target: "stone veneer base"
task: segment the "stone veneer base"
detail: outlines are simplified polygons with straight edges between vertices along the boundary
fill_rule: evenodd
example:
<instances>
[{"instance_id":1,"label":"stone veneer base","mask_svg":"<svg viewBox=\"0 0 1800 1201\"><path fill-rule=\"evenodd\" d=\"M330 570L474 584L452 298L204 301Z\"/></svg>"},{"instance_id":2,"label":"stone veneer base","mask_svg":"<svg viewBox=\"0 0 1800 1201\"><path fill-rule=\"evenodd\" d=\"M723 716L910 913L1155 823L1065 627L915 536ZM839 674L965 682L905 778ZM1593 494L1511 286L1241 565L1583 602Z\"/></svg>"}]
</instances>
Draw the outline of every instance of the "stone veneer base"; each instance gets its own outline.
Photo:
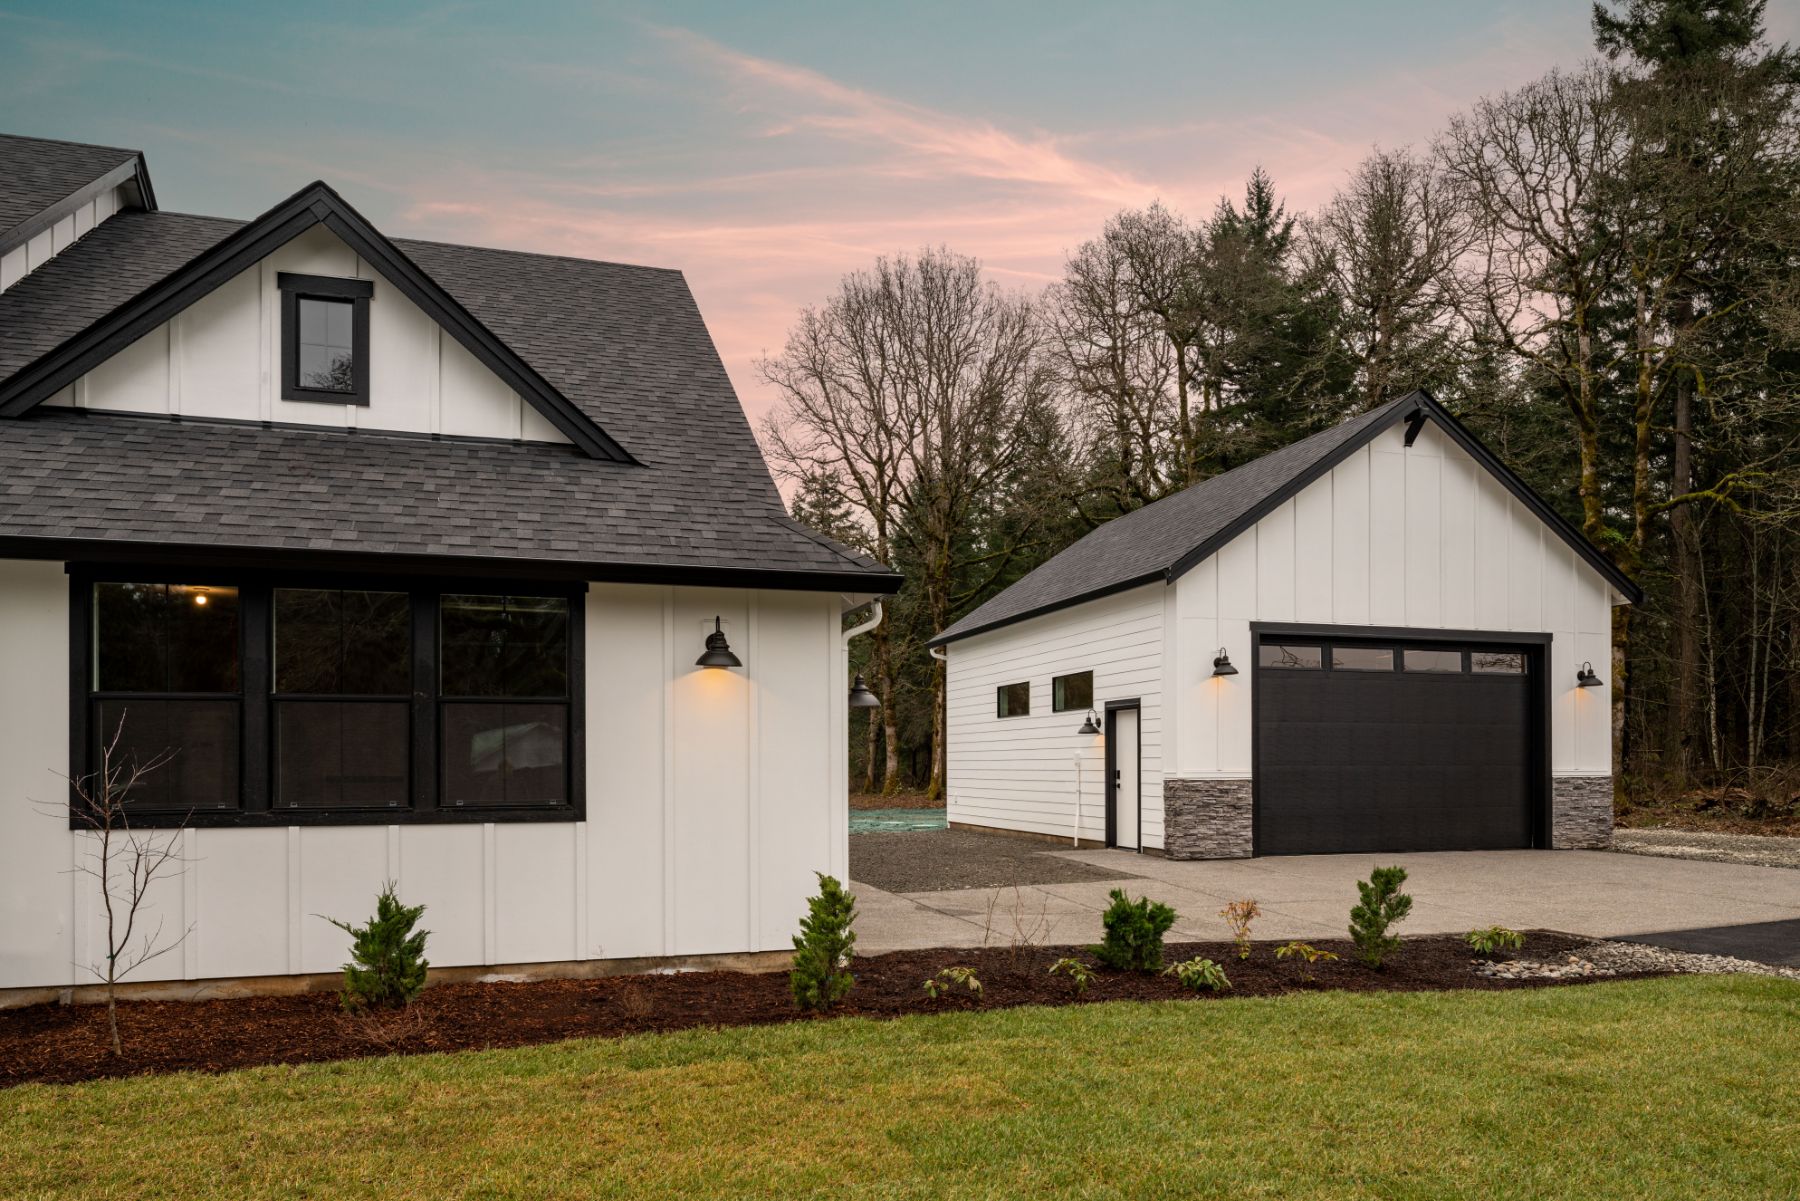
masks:
<instances>
[{"instance_id":1,"label":"stone veneer base","mask_svg":"<svg viewBox=\"0 0 1800 1201\"><path fill-rule=\"evenodd\" d=\"M1250 857L1253 852L1253 826L1252 781L1248 778L1231 779L1164 779L1165 854L1168 858L1188 860Z\"/></svg>"},{"instance_id":2,"label":"stone veneer base","mask_svg":"<svg viewBox=\"0 0 1800 1201\"><path fill-rule=\"evenodd\" d=\"M1609 849L1612 840L1614 783L1611 776L1567 776L1553 778L1551 833L1550 845L1557 849Z\"/></svg>"}]
</instances>

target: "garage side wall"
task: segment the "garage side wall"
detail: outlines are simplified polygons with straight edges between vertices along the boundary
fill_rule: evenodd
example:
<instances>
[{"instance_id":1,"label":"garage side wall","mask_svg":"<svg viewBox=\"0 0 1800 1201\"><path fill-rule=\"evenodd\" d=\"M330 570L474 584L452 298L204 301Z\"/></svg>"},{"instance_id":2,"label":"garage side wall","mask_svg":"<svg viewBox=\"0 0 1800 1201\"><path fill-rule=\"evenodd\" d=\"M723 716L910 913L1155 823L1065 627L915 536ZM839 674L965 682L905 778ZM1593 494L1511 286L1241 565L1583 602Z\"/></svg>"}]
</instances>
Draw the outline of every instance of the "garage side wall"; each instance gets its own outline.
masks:
<instances>
[{"instance_id":1,"label":"garage side wall","mask_svg":"<svg viewBox=\"0 0 1800 1201\"><path fill-rule=\"evenodd\" d=\"M1610 595L1606 582L1433 424L1426 423L1409 449L1400 426L1385 432L1186 574L1173 587L1169 704L1172 713L1166 798L1181 833L1171 829L1171 854L1221 858L1249 854L1250 782L1252 774L1251 622L1282 622L1360 627L1402 627L1552 634L1549 656L1554 845L1604 845L1611 833L1610 730L1607 689L1577 689L1575 675L1585 660L1605 674L1610 658ZM1212 659L1222 645L1242 671L1234 677L1212 678Z\"/></svg>"},{"instance_id":2,"label":"garage side wall","mask_svg":"<svg viewBox=\"0 0 1800 1201\"><path fill-rule=\"evenodd\" d=\"M335 971L346 959L347 937L316 915L362 920L384 880L395 880L403 900L426 905L430 961L439 968L785 950L819 871L847 875L845 668L836 594L595 584L586 597L586 821L192 829L176 833L188 866L155 890L149 926L191 933L178 949L147 965L133 980L207 980ZM97 886L69 871L87 853L87 836L68 829L61 773L68 771L69 583L61 563L0 561L0 661L8 665L0 692L0 992L82 984L105 941ZM740 671L701 671L693 663L716 614L745 665Z\"/></svg>"},{"instance_id":3,"label":"garage side wall","mask_svg":"<svg viewBox=\"0 0 1800 1201\"><path fill-rule=\"evenodd\" d=\"M1163 846L1163 674L1167 585L1156 583L958 641L947 647L947 819L955 823L1072 839L1077 829L1077 777L1080 781L1080 838L1099 844L1106 838L1103 739L1078 734L1086 709L1052 713L1052 678L1091 669L1094 673L1094 707L1103 713L1108 701L1140 700L1142 842L1153 849ZM996 690L1005 684L1030 683L1030 715L1001 718L996 715Z\"/></svg>"}]
</instances>

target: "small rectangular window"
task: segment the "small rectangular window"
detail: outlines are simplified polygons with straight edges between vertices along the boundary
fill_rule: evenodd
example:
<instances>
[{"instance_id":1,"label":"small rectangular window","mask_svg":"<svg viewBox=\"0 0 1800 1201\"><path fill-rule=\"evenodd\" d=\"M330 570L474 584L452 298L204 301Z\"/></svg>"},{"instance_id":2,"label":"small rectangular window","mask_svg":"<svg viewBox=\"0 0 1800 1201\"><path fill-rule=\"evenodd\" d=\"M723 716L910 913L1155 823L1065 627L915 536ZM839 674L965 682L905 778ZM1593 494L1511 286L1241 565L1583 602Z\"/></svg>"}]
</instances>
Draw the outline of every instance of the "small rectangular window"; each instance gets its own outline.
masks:
<instances>
[{"instance_id":1,"label":"small rectangular window","mask_svg":"<svg viewBox=\"0 0 1800 1201\"><path fill-rule=\"evenodd\" d=\"M1053 711L1086 710L1093 706L1093 674L1091 670L1052 678Z\"/></svg>"},{"instance_id":2,"label":"small rectangular window","mask_svg":"<svg viewBox=\"0 0 1800 1201\"><path fill-rule=\"evenodd\" d=\"M1395 652L1388 648L1377 648L1333 646L1331 664L1334 670L1388 672L1395 670Z\"/></svg>"},{"instance_id":3,"label":"small rectangular window","mask_svg":"<svg viewBox=\"0 0 1800 1201\"><path fill-rule=\"evenodd\" d=\"M1471 660L1471 670L1476 673L1491 674L1522 674L1525 670L1525 655L1520 652L1473 651L1470 656Z\"/></svg>"},{"instance_id":4,"label":"small rectangular window","mask_svg":"<svg viewBox=\"0 0 1800 1201\"><path fill-rule=\"evenodd\" d=\"M374 288L371 280L300 275L286 272L277 275L281 294L282 350L282 400L365 405L369 404L369 362L368 307Z\"/></svg>"},{"instance_id":5,"label":"small rectangular window","mask_svg":"<svg viewBox=\"0 0 1800 1201\"><path fill-rule=\"evenodd\" d=\"M1314 646L1262 643L1258 651L1258 662L1260 667L1282 669L1320 669L1322 665L1322 647Z\"/></svg>"},{"instance_id":6,"label":"small rectangular window","mask_svg":"<svg viewBox=\"0 0 1800 1201\"><path fill-rule=\"evenodd\" d=\"M1404 669L1409 672L1420 673L1461 673L1463 669L1463 655L1461 651L1408 649L1403 652Z\"/></svg>"},{"instance_id":7,"label":"small rectangular window","mask_svg":"<svg viewBox=\"0 0 1800 1201\"><path fill-rule=\"evenodd\" d=\"M1030 687L1028 682L998 686L997 691L997 716L1001 718L1030 715Z\"/></svg>"}]
</instances>

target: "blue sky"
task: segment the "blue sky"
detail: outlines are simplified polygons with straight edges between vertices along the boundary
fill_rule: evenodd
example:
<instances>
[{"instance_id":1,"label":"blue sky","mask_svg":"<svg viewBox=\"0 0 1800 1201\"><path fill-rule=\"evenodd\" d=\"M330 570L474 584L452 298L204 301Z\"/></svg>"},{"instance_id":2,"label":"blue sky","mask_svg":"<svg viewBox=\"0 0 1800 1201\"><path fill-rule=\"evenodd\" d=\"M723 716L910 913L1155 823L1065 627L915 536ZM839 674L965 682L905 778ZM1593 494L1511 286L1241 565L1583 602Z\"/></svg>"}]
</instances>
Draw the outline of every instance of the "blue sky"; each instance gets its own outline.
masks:
<instances>
[{"instance_id":1,"label":"blue sky","mask_svg":"<svg viewBox=\"0 0 1800 1201\"><path fill-rule=\"evenodd\" d=\"M1422 145L1460 107L1588 54L1587 3L1561 0L1510 3L868 4L239 3L0 3L0 128L144 149L164 208L252 216L315 177L332 183L387 232L678 267L686 272L751 413L766 406L752 363L780 345L793 314L878 254L940 243L979 256L1000 282L1036 288L1116 209L1157 199L1199 215L1261 163L1297 209L1320 202L1370 146ZM1800 41L1800 14L1790 2L1769 16L1776 38Z\"/></svg>"}]
</instances>

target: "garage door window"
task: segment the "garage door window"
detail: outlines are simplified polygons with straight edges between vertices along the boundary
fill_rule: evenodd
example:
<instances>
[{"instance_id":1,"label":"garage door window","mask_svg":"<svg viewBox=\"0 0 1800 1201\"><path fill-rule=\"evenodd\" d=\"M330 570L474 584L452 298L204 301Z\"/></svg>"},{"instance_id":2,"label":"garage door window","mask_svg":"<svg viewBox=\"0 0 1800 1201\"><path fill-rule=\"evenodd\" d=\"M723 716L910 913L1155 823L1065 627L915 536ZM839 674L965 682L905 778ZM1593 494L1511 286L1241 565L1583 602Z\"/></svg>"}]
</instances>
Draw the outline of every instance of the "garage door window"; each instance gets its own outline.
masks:
<instances>
[{"instance_id":1,"label":"garage door window","mask_svg":"<svg viewBox=\"0 0 1800 1201\"><path fill-rule=\"evenodd\" d=\"M1471 668L1473 672L1491 674L1523 674L1525 670L1525 657L1523 653L1515 652L1493 652L1473 651L1471 655Z\"/></svg>"},{"instance_id":2,"label":"garage door window","mask_svg":"<svg viewBox=\"0 0 1800 1201\"><path fill-rule=\"evenodd\" d=\"M1332 669L1339 670L1391 672L1395 667L1395 652L1388 648L1348 647L1332 647Z\"/></svg>"},{"instance_id":3,"label":"garage door window","mask_svg":"<svg viewBox=\"0 0 1800 1201\"><path fill-rule=\"evenodd\" d=\"M1462 651L1406 649L1404 653L1404 669L1408 672L1421 673L1461 673L1463 669L1463 655Z\"/></svg>"},{"instance_id":4,"label":"garage door window","mask_svg":"<svg viewBox=\"0 0 1800 1201\"><path fill-rule=\"evenodd\" d=\"M1319 670L1322 665L1322 648L1318 646L1301 646L1265 643L1259 647L1259 666L1266 668L1306 670Z\"/></svg>"}]
</instances>

